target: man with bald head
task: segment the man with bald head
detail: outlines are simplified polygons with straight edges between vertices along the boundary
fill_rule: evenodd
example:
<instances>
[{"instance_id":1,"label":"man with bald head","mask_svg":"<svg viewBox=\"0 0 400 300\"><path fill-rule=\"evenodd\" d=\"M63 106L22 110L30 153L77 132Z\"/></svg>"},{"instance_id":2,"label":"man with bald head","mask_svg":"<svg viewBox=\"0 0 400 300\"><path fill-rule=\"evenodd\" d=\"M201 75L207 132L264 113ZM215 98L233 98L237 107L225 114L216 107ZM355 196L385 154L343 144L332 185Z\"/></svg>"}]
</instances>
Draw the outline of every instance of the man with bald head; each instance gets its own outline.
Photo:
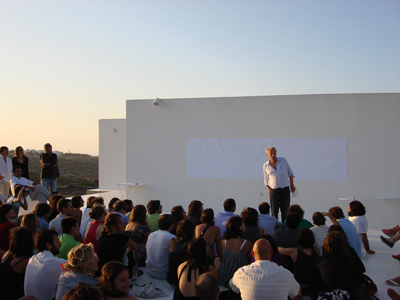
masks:
<instances>
[{"instance_id":1,"label":"man with bald head","mask_svg":"<svg viewBox=\"0 0 400 300\"><path fill-rule=\"evenodd\" d=\"M230 282L231 290L241 295L242 300L270 299L273 300L287 300L288 295L289 296L294 299L300 299L300 286L296 281L292 273L280 266L270 261L273 252L270 243L264 239L260 239L255 242L252 250L252 254L255 259L255 262L249 265L239 268L235 273Z\"/></svg>"},{"instance_id":2,"label":"man with bald head","mask_svg":"<svg viewBox=\"0 0 400 300\"><path fill-rule=\"evenodd\" d=\"M195 286L195 293L199 300L218 300L220 292L219 288L219 284L216 278L212 275L208 273L202 273L204 274L200 275L196 281Z\"/></svg>"}]
</instances>

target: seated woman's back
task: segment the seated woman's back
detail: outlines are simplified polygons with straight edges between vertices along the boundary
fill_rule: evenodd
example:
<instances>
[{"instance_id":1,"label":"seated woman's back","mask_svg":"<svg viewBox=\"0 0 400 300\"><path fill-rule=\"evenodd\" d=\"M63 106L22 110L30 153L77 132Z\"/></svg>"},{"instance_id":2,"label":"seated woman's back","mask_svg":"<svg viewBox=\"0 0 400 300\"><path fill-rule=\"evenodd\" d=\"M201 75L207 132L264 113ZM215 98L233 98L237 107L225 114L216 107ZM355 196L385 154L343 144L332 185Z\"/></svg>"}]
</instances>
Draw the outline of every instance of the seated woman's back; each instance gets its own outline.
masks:
<instances>
[{"instance_id":1,"label":"seated woman's back","mask_svg":"<svg viewBox=\"0 0 400 300\"><path fill-rule=\"evenodd\" d=\"M195 283L197 279L201 274L199 269L188 265L186 261L180 265L178 269L179 283L179 288L182 294L185 298L188 297L195 297ZM206 269L204 272L209 273L216 277L216 279L218 275L217 270L214 266L209 266L207 271Z\"/></svg>"}]
</instances>

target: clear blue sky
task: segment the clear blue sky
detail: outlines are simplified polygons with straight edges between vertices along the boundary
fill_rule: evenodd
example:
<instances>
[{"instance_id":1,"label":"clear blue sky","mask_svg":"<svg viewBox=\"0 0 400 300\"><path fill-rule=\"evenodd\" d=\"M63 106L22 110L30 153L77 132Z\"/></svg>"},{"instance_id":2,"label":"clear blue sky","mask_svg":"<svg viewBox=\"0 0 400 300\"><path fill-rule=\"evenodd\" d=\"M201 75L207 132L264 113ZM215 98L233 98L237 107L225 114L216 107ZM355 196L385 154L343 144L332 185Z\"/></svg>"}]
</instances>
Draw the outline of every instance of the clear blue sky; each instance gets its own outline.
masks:
<instances>
[{"instance_id":1,"label":"clear blue sky","mask_svg":"<svg viewBox=\"0 0 400 300\"><path fill-rule=\"evenodd\" d=\"M198 0L86 1L0 0L0 76L1 122L0 144L13 148L20 145L26 148L41 149L46 142L52 143L53 149L68 152L98 154L98 119L125 118L125 100L131 99L176 98L231 96L351 93L377 93L400 92L400 0L386 0L248 0L244 1Z\"/></svg>"}]
</instances>

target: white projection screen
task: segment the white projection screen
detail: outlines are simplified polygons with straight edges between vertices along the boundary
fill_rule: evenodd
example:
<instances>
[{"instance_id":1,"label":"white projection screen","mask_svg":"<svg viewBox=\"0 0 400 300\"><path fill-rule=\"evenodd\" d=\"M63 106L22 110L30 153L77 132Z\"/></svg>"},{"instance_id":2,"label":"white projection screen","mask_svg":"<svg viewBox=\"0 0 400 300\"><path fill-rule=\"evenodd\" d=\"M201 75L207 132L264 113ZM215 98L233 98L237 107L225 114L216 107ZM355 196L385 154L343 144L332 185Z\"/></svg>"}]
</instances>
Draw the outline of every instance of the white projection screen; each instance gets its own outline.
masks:
<instances>
[{"instance_id":1,"label":"white projection screen","mask_svg":"<svg viewBox=\"0 0 400 300\"><path fill-rule=\"evenodd\" d=\"M277 157L283 156L287 159L295 175L296 180L307 181L347 181L347 145L346 138L189 138L187 141L187 161L186 168L187 178L249 179L252 180L263 180L262 165L268 159L265 153L265 149L270 146L274 146L277 150Z\"/></svg>"}]
</instances>

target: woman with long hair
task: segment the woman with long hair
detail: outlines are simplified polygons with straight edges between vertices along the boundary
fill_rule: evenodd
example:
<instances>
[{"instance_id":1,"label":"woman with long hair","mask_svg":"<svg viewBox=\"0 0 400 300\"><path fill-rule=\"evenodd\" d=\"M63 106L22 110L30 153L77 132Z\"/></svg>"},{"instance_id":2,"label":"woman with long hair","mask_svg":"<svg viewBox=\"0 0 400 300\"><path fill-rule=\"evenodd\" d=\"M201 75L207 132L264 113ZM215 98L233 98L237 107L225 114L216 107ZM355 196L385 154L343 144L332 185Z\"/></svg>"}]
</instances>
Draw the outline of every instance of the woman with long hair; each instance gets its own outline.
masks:
<instances>
[{"instance_id":1,"label":"woman with long hair","mask_svg":"<svg viewBox=\"0 0 400 300\"><path fill-rule=\"evenodd\" d=\"M12 159L12 163L13 167L19 166L20 167L22 172L21 176L26 178L29 179L29 163L28 156L27 158L24 154L24 150L21 146L17 146L19 147L16 147L14 152L14 156Z\"/></svg>"},{"instance_id":2,"label":"woman with long hair","mask_svg":"<svg viewBox=\"0 0 400 300\"><path fill-rule=\"evenodd\" d=\"M49 217L50 213L50 206L46 203L41 202L36 205L34 210L33 213L38 217L40 224L38 230L43 229L49 229L49 223L45 220Z\"/></svg>"},{"instance_id":3,"label":"woman with long hair","mask_svg":"<svg viewBox=\"0 0 400 300\"><path fill-rule=\"evenodd\" d=\"M33 234L33 238L35 238L37 232L39 227L40 227L40 222L38 218L34 213L30 213L23 216L21 222L21 227L24 227L30 230L31 230L32 234Z\"/></svg>"},{"instance_id":4,"label":"woman with long hair","mask_svg":"<svg viewBox=\"0 0 400 300\"><path fill-rule=\"evenodd\" d=\"M56 293L56 300L61 300L66 293L70 290L74 288L78 283L86 283L91 285L96 286L98 282L93 276L98 269L98 262L99 260L96 255L92 244L81 244L71 249L68 254L68 262L63 268L68 271L61 274L58 283Z\"/></svg>"},{"instance_id":5,"label":"woman with long hair","mask_svg":"<svg viewBox=\"0 0 400 300\"><path fill-rule=\"evenodd\" d=\"M220 285L227 286L237 269L250 263L251 257L252 243L243 238L243 233L246 229L241 217L237 216L229 219L226 226L226 231L221 241L221 253L220 258L215 258L215 265L218 270L218 280Z\"/></svg>"},{"instance_id":6,"label":"woman with long hair","mask_svg":"<svg viewBox=\"0 0 400 300\"><path fill-rule=\"evenodd\" d=\"M212 208L208 208L203 211L201 215L200 220L202 224L196 226L195 233L196 237L202 237L207 243L208 248L207 251L209 257L214 258L215 256L215 250L219 254L221 253L220 249L221 243L220 231L219 227L214 225L214 212Z\"/></svg>"},{"instance_id":7,"label":"woman with long hair","mask_svg":"<svg viewBox=\"0 0 400 300\"><path fill-rule=\"evenodd\" d=\"M249 207L245 209L241 212L241 217L245 225L244 238L254 244L261 237L264 232L264 229L258 226L258 221L259 215L256 209Z\"/></svg>"},{"instance_id":8,"label":"woman with long hair","mask_svg":"<svg viewBox=\"0 0 400 300\"><path fill-rule=\"evenodd\" d=\"M14 210L10 204L5 204L0 207L0 249L6 252L9 248L9 241L10 231L16 226L12 221L12 220L16 215Z\"/></svg>"},{"instance_id":9,"label":"woman with long hair","mask_svg":"<svg viewBox=\"0 0 400 300\"><path fill-rule=\"evenodd\" d=\"M106 217L107 214L103 206L99 205L100 206L95 206L89 213L89 218L95 220L87 225L84 237L83 243L86 244L92 243L94 247L94 251L97 252L99 237L100 239L101 232L104 226L104 221Z\"/></svg>"},{"instance_id":10,"label":"woman with long hair","mask_svg":"<svg viewBox=\"0 0 400 300\"><path fill-rule=\"evenodd\" d=\"M171 231L172 234L176 235L176 231L178 223L182 220L187 219L187 215L185 210L184 209L181 205L177 205L179 206L174 206L171 210L171 215L173 216L174 220L174 227Z\"/></svg>"},{"instance_id":11,"label":"woman with long hair","mask_svg":"<svg viewBox=\"0 0 400 300\"><path fill-rule=\"evenodd\" d=\"M129 285L130 287L129 273L127 267L116 261L110 261L104 265L101 271L101 275L98 285L104 297L104 300L124 299L127 300L138 300L134 295L130 294Z\"/></svg>"},{"instance_id":12,"label":"woman with long hair","mask_svg":"<svg viewBox=\"0 0 400 300\"><path fill-rule=\"evenodd\" d=\"M218 277L218 273L215 267L208 264L207 253L207 244L203 238L199 237L191 240L188 245L186 257L187 261L181 264L178 268L178 281L179 283L175 290L173 300L194 299L198 299L195 294L195 284L196 280L201 274L206 273L210 273L216 278Z\"/></svg>"},{"instance_id":13,"label":"woman with long hair","mask_svg":"<svg viewBox=\"0 0 400 300\"><path fill-rule=\"evenodd\" d=\"M34 245L32 233L28 228L18 227L12 230L10 234L10 249L6 252L2 258L0 266L0 294L2 299L14 300L24 296L24 280L26 267L30 258L33 254Z\"/></svg>"}]
</instances>

